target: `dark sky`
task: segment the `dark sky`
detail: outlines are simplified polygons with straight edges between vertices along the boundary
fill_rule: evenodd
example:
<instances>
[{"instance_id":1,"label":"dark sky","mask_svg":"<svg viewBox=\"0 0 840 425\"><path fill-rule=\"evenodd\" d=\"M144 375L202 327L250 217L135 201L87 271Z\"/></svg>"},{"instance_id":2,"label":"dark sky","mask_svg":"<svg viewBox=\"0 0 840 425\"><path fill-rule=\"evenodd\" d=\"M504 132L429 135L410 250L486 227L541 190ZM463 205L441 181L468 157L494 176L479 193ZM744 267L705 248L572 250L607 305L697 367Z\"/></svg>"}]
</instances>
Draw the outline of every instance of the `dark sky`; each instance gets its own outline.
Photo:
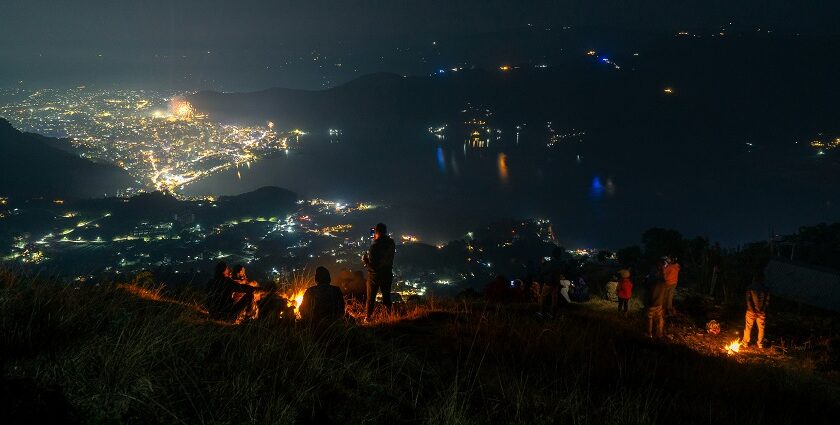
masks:
<instances>
[{"instance_id":1,"label":"dark sky","mask_svg":"<svg viewBox=\"0 0 840 425\"><path fill-rule=\"evenodd\" d=\"M490 0L362 1L178 0L81 0L77 1L3 0L0 10L0 83L3 87L23 79L30 84L58 82L142 81L166 74L171 81L204 79L209 86L249 86L243 83L231 84L231 74L254 80L253 85L281 85L316 88L332 82L328 74L316 79L302 70L290 71L295 57L315 51L334 63L350 55L372 64L363 71L405 71L389 69L386 62L376 66L371 59L399 45L411 46L441 39L455 39L467 35L506 30L531 24L538 26L581 26L650 31L672 31L685 28L714 28L733 20L744 27L771 27L776 31L814 35L837 34L838 5L830 1L748 0L663 0L649 1L603 0L510 1ZM54 76L50 65L62 68L61 78ZM278 72L283 65L288 72Z\"/></svg>"}]
</instances>

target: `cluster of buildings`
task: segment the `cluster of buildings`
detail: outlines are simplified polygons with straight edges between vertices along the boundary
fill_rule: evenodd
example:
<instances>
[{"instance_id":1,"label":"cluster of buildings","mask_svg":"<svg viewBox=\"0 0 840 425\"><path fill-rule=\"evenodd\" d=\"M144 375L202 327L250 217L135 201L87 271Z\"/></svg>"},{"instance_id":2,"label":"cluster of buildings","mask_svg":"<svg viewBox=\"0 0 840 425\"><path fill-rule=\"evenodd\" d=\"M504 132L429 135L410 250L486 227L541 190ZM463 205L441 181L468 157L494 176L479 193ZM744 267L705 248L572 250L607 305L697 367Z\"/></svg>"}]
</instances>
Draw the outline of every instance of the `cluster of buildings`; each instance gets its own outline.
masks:
<instances>
[{"instance_id":1,"label":"cluster of buildings","mask_svg":"<svg viewBox=\"0 0 840 425\"><path fill-rule=\"evenodd\" d=\"M65 138L81 156L94 160L113 163L124 169L139 182L138 189L171 191L220 171L239 164L248 163L266 155L294 147L306 133L298 129L278 130L271 122L264 125L228 125L214 122L194 108L187 100L172 93L146 90L113 90L78 87L70 89L44 89L28 91L20 89L6 89L2 94L14 101L0 107L0 114L22 131L30 131L52 137Z\"/></svg>"},{"instance_id":2,"label":"cluster of buildings","mask_svg":"<svg viewBox=\"0 0 840 425\"><path fill-rule=\"evenodd\" d=\"M836 150L840 150L840 137L830 138L832 137L827 137L822 134L820 134L818 139L812 140L810 143L810 147L819 155L824 155L829 152Z\"/></svg>"},{"instance_id":3,"label":"cluster of buildings","mask_svg":"<svg viewBox=\"0 0 840 425\"><path fill-rule=\"evenodd\" d=\"M437 143L462 143L464 148L483 149L498 146L508 145L519 146L522 142L550 148L562 145L583 142L587 133L583 130L574 128L563 128L550 121L532 128L526 123L521 123L514 126L511 132L512 136L507 139L503 137L504 132L502 126L494 117L493 111L487 107L468 104L453 124L445 123L429 126L427 130Z\"/></svg>"}]
</instances>

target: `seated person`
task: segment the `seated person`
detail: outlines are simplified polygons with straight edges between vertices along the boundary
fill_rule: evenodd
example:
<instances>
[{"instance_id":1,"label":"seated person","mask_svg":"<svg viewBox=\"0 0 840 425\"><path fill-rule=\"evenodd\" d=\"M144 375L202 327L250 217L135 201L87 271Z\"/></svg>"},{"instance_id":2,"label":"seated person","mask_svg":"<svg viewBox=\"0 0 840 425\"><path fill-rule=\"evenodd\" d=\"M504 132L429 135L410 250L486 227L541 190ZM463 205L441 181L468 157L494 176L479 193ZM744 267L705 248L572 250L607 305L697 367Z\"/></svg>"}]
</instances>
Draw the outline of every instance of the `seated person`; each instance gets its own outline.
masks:
<instances>
[{"instance_id":1,"label":"seated person","mask_svg":"<svg viewBox=\"0 0 840 425\"><path fill-rule=\"evenodd\" d=\"M329 271L323 267L317 267L315 274L316 285L309 288L305 291L299 310L302 320L315 323L325 321L334 321L342 319L345 313L344 297L342 291L337 286L331 285L331 277Z\"/></svg>"},{"instance_id":2,"label":"seated person","mask_svg":"<svg viewBox=\"0 0 840 425\"><path fill-rule=\"evenodd\" d=\"M238 264L233 267L232 272L232 279L238 283L244 285L255 287L259 287L258 282L251 280L247 277L246 271L244 265Z\"/></svg>"},{"instance_id":3,"label":"seated person","mask_svg":"<svg viewBox=\"0 0 840 425\"><path fill-rule=\"evenodd\" d=\"M255 281L248 279L244 265L238 264L233 267L231 277L233 281L241 285L250 286L255 288L259 288L259 284ZM246 293L234 293L232 296L234 303L239 302ZM262 294L258 292L254 292L254 303L259 304L262 298ZM250 316L257 311L253 308L249 308L253 311L245 315Z\"/></svg>"},{"instance_id":4,"label":"seated person","mask_svg":"<svg viewBox=\"0 0 840 425\"><path fill-rule=\"evenodd\" d=\"M231 270L223 260L217 264L214 272L214 276L207 284L207 299L206 304L208 312L211 318L218 320L236 320L240 314L254 305L254 292L258 289L251 286L238 284L231 277Z\"/></svg>"}]
</instances>

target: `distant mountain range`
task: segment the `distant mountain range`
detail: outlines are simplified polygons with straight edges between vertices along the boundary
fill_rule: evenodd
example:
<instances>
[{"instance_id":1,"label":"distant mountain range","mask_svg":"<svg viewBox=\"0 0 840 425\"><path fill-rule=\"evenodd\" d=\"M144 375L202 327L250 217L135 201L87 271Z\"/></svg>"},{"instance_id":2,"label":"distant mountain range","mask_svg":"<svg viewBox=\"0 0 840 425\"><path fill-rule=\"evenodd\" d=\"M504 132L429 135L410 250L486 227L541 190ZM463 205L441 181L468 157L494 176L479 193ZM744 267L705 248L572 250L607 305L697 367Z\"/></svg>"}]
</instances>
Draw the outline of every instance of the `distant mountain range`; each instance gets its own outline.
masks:
<instances>
[{"instance_id":1,"label":"distant mountain range","mask_svg":"<svg viewBox=\"0 0 840 425\"><path fill-rule=\"evenodd\" d=\"M115 166L89 161L61 148L62 141L35 134L21 132L12 127L10 123L0 117L0 196L21 197L29 198L36 197L86 198L114 194L119 190L132 186L136 183L126 172Z\"/></svg>"},{"instance_id":2,"label":"distant mountain range","mask_svg":"<svg viewBox=\"0 0 840 425\"><path fill-rule=\"evenodd\" d=\"M494 126L507 129L524 122L531 126L552 122L559 128L583 128L595 139L627 142L627 136L642 140L695 141L697 146L708 147L709 143L737 144L782 141L786 143L824 131L836 131L840 120L834 94L840 92L840 57L826 53L840 49L840 40L737 35L695 37L689 33L646 43L636 51L627 45L619 51L569 52L570 60L552 65L510 63L508 70L442 69L438 76L405 76L393 74L372 74L322 92L276 88L250 93L200 92L189 98L195 106L213 119L225 122L264 123L271 120L281 128L298 128L323 133L329 128L342 128L346 139L382 143L384 135L389 143L409 139L431 125L456 122L467 104L491 109Z\"/></svg>"}]
</instances>

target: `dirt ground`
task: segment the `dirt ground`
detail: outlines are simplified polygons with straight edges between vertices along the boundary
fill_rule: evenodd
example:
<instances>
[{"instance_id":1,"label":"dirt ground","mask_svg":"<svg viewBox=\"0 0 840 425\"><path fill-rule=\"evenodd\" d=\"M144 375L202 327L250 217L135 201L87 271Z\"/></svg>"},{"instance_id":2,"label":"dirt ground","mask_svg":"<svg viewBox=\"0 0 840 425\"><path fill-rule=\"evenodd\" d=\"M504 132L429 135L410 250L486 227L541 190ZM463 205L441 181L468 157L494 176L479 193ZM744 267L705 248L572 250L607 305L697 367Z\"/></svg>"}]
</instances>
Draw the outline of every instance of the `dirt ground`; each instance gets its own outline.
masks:
<instances>
[{"instance_id":1,"label":"dirt ground","mask_svg":"<svg viewBox=\"0 0 840 425\"><path fill-rule=\"evenodd\" d=\"M825 376L836 382L840 382L840 367L837 363L836 352L837 337L815 336L816 334L831 335L831 324L826 324L818 332L813 324L787 312L779 312L774 316L772 309L768 314L764 348L760 349L755 346L755 329L750 346L740 346L737 353L728 352L726 346L741 339L744 326L743 316L736 316L732 311L728 314L714 307L697 305L697 299L691 299L684 291L675 301L676 317L666 319L665 342L685 346L703 355L727 357L742 364L762 364L778 367L808 370ZM578 307L605 315L629 332L645 333L646 329L646 319L642 302L632 298L627 316L617 312L617 303L594 296L590 301ZM720 333L713 334L706 331L706 322L716 320L720 327Z\"/></svg>"}]
</instances>

